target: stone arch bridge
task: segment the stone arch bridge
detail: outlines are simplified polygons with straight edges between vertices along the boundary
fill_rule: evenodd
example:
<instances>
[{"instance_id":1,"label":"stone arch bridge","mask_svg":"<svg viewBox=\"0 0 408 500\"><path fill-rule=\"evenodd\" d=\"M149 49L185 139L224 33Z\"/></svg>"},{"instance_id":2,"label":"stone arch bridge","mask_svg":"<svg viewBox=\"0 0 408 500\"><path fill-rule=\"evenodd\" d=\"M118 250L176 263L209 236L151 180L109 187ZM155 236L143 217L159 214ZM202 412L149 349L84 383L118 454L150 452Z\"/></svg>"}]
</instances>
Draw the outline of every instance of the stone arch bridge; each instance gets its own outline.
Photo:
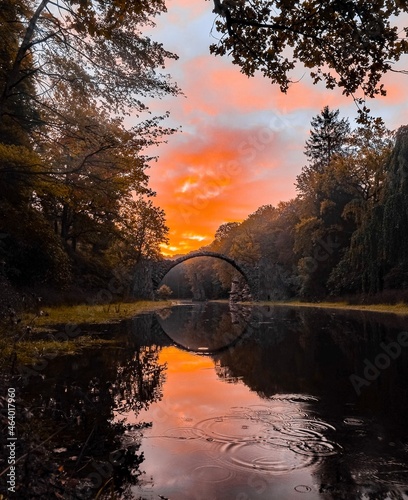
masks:
<instances>
[{"instance_id":1,"label":"stone arch bridge","mask_svg":"<svg viewBox=\"0 0 408 500\"><path fill-rule=\"evenodd\" d=\"M254 300L259 299L259 268L250 266L246 263L239 262L223 254L209 251L198 251L193 252L174 260L167 259L159 261L146 260L141 262L136 266L133 287L133 294L136 298L145 299L153 299L155 293L164 277L171 269L188 260L199 257L209 257L222 260L233 266L245 279L249 287Z\"/></svg>"}]
</instances>

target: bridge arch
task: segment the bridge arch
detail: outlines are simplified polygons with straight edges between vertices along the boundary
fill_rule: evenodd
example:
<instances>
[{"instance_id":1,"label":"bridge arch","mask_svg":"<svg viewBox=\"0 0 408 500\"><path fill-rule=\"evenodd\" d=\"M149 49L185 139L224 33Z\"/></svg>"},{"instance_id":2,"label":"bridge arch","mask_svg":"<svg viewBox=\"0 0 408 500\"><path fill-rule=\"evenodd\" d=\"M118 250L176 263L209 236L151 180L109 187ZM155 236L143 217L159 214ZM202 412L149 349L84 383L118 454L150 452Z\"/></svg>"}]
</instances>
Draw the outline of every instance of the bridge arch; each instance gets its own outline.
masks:
<instances>
[{"instance_id":1,"label":"bridge arch","mask_svg":"<svg viewBox=\"0 0 408 500\"><path fill-rule=\"evenodd\" d=\"M159 262L157 267L159 272L153 273L152 277L153 283L155 288L158 287L163 278L166 276L169 271L178 265L188 260L200 257L207 257L216 258L225 261L231 265L243 276L250 287L250 280L248 276L248 271L243 265L239 265L235 260L223 254L207 251L209 252L196 252L188 254L179 258L175 260L171 260L161 261L167 263L161 266Z\"/></svg>"},{"instance_id":2,"label":"bridge arch","mask_svg":"<svg viewBox=\"0 0 408 500\"><path fill-rule=\"evenodd\" d=\"M252 296L256 301L258 297L258 281L259 283L258 269L243 263L239 262L221 253L209 251L197 251L178 258L174 260L167 259L159 261L146 261L140 264L136 270L134 288L134 296L140 298L153 298L155 293L163 279L171 269L184 262L191 259L201 257L209 257L222 260L233 266L245 279L249 287ZM139 286L136 285L139 281ZM144 287L144 290L139 289Z\"/></svg>"}]
</instances>

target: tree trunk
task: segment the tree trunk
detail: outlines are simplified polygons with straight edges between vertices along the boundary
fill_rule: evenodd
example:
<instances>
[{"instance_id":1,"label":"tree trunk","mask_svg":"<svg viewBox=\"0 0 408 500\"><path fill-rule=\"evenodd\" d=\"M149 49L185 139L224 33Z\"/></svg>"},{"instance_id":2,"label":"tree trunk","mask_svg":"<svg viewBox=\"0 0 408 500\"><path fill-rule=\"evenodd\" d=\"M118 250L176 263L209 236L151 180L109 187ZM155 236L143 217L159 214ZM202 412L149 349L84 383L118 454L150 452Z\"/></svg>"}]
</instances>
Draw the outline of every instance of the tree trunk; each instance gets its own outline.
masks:
<instances>
[{"instance_id":1,"label":"tree trunk","mask_svg":"<svg viewBox=\"0 0 408 500\"><path fill-rule=\"evenodd\" d=\"M5 111L6 103L12 93L12 89L26 77L21 72L23 62L26 57L28 52L32 45L32 40L34 33L34 31L41 13L49 2L49 0L43 0L37 8L29 22L23 39L17 53L12 67L6 79L5 84L0 97L0 121ZM30 74L32 74L31 70Z\"/></svg>"}]
</instances>

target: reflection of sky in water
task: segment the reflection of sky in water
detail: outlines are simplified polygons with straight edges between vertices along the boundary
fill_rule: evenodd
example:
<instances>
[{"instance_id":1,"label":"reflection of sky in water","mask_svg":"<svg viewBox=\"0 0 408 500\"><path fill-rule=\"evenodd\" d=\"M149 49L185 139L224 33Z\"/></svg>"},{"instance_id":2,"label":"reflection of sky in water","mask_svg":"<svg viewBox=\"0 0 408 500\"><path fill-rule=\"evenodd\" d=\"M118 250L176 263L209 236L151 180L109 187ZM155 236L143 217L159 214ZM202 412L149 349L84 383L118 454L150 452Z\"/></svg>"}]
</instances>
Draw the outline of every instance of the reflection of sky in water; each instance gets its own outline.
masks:
<instances>
[{"instance_id":1,"label":"reflection of sky in water","mask_svg":"<svg viewBox=\"0 0 408 500\"><path fill-rule=\"evenodd\" d=\"M142 476L143 498L150 498L149 494L179 499L242 498L289 498L296 494L295 487L302 487L306 493L313 485L312 473L319 460L319 444L322 455L337 453L339 447L325 438L326 433L335 434L330 426L310 416L310 402L314 399L281 396L277 399L265 401L241 383L233 384L224 382L217 377L212 360L169 347L161 352L160 363L166 362L168 366L162 401L156 403L138 416L138 421L153 421L153 427L145 431L142 448L146 458L141 467L147 473ZM275 481L274 476L291 473L291 481ZM309 443L313 451L302 450L302 443Z\"/></svg>"}]
</instances>

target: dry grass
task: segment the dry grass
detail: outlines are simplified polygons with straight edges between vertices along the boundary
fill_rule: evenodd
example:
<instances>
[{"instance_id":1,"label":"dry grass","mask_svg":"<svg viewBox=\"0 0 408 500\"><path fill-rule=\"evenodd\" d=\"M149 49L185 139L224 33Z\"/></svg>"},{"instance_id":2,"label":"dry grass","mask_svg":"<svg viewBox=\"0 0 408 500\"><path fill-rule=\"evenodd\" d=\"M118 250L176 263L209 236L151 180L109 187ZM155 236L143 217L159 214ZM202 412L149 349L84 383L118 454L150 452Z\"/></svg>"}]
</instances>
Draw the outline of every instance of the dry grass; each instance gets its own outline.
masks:
<instances>
[{"instance_id":1,"label":"dry grass","mask_svg":"<svg viewBox=\"0 0 408 500\"><path fill-rule=\"evenodd\" d=\"M372 312L390 313L400 315L408 315L408 304L402 302L395 304L377 304L357 305L353 305L346 302L326 302L312 303L296 301L289 301L287 302L259 302L258 305L279 306L301 307L312 308L333 309L344 310L352 310Z\"/></svg>"},{"instance_id":2,"label":"dry grass","mask_svg":"<svg viewBox=\"0 0 408 500\"><path fill-rule=\"evenodd\" d=\"M138 314L155 310L171 306L171 302L167 301L156 302L148 301L137 301L139 302L115 303L100 305L91 305L87 304L71 306L48 307L43 309L45 314L39 316L34 314L28 315L23 319L26 324L32 322L37 327L42 327L66 323L70 323L81 324L85 323L90 324L97 324L115 322L130 318Z\"/></svg>"},{"instance_id":3,"label":"dry grass","mask_svg":"<svg viewBox=\"0 0 408 500\"><path fill-rule=\"evenodd\" d=\"M18 364L29 364L43 358L74 354L85 348L114 344L115 340L102 339L98 337L81 334L75 338L59 340L51 335L47 338L43 338L47 332L55 335L55 330L51 326L56 325L101 324L118 322L144 312L148 312L170 306L172 302L160 302L138 301L140 302L116 303L101 305L83 305L50 307L44 308L43 314L26 314L19 325L0 325L0 365L17 354ZM31 327L30 332L23 334L27 326Z\"/></svg>"},{"instance_id":4,"label":"dry grass","mask_svg":"<svg viewBox=\"0 0 408 500\"><path fill-rule=\"evenodd\" d=\"M104 339L94 338L86 336L81 336L76 339L67 341L47 340L25 340L15 343L5 339L0 340L0 360L4 362L6 359L11 359L13 355L16 355L19 364L27 365L32 364L43 358L48 359L52 359L57 356L64 355L70 355L78 353L84 348L110 345L114 345L116 341Z\"/></svg>"}]
</instances>

